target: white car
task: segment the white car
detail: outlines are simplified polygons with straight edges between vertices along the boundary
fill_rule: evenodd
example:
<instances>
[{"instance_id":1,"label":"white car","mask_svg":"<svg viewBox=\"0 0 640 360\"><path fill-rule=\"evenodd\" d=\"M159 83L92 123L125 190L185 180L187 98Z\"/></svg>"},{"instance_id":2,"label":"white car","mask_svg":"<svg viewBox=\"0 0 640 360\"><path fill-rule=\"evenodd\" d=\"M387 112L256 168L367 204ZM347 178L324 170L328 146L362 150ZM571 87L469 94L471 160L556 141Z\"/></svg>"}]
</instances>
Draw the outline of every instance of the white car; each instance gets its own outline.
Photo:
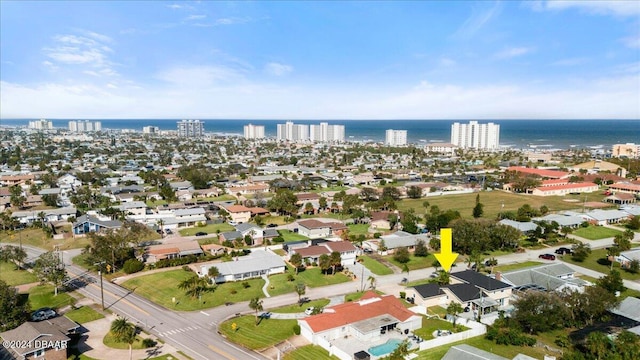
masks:
<instances>
[{"instance_id":1,"label":"white car","mask_svg":"<svg viewBox=\"0 0 640 360\"><path fill-rule=\"evenodd\" d=\"M306 309L305 312L306 315L312 315L315 309L314 307L310 307Z\"/></svg>"}]
</instances>

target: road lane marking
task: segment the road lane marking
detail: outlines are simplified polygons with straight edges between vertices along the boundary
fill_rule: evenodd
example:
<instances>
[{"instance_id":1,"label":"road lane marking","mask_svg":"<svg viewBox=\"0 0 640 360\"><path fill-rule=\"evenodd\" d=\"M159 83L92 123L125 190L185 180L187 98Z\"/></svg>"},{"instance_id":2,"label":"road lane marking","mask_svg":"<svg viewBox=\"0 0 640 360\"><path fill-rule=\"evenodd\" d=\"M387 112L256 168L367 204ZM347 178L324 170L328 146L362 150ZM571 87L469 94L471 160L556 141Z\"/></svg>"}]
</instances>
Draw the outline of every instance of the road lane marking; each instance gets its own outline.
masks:
<instances>
[{"instance_id":1,"label":"road lane marking","mask_svg":"<svg viewBox=\"0 0 640 360\"><path fill-rule=\"evenodd\" d=\"M200 311L200 313L206 315L207 316L211 316L207 313L202 311Z\"/></svg>"},{"instance_id":2,"label":"road lane marking","mask_svg":"<svg viewBox=\"0 0 640 360\"><path fill-rule=\"evenodd\" d=\"M214 345L208 345L209 348L215 352L223 356L224 358L232 360L235 360L235 358L228 353L215 347Z\"/></svg>"}]
</instances>

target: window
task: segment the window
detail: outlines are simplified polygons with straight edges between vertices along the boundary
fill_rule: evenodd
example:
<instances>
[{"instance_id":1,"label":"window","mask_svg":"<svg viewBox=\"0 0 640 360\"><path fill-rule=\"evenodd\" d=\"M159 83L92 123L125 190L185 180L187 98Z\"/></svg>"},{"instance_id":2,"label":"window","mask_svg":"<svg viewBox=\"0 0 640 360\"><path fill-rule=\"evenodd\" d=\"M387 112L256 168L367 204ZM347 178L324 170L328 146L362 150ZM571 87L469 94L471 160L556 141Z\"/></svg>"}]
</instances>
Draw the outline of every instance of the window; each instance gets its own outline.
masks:
<instances>
[{"instance_id":1,"label":"window","mask_svg":"<svg viewBox=\"0 0 640 360\"><path fill-rule=\"evenodd\" d=\"M44 349L40 349L36 351L34 357L40 357L44 356L45 352L45 350Z\"/></svg>"}]
</instances>

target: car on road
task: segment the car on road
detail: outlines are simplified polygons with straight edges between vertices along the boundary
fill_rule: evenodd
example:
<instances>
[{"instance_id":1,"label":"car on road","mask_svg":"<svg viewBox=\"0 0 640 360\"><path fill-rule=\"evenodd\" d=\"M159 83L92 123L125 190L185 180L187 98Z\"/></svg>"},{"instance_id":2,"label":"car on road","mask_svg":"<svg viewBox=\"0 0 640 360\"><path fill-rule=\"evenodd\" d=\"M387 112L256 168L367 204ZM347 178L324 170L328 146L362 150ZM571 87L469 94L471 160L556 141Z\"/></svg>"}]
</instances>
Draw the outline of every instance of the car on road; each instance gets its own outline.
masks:
<instances>
[{"instance_id":1,"label":"car on road","mask_svg":"<svg viewBox=\"0 0 640 360\"><path fill-rule=\"evenodd\" d=\"M309 307L305 310L305 314L308 315L312 315L315 309L315 307Z\"/></svg>"},{"instance_id":2,"label":"car on road","mask_svg":"<svg viewBox=\"0 0 640 360\"><path fill-rule=\"evenodd\" d=\"M538 258L548 260L554 260L556 259L555 255L551 254L542 254L538 256L540 257Z\"/></svg>"},{"instance_id":3,"label":"car on road","mask_svg":"<svg viewBox=\"0 0 640 360\"><path fill-rule=\"evenodd\" d=\"M303 304L312 301L308 298L310 297L301 297L298 302L299 304Z\"/></svg>"},{"instance_id":4,"label":"car on road","mask_svg":"<svg viewBox=\"0 0 640 360\"><path fill-rule=\"evenodd\" d=\"M205 236L209 234L205 232L204 232L198 232L194 235L197 236Z\"/></svg>"},{"instance_id":5,"label":"car on road","mask_svg":"<svg viewBox=\"0 0 640 360\"><path fill-rule=\"evenodd\" d=\"M561 247L557 249L556 248L555 253L561 255L568 254L572 254L572 250L569 248L563 247Z\"/></svg>"},{"instance_id":6,"label":"car on road","mask_svg":"<svg viewBox=\"0 0 640 360\"><path fill-rule=\"evenodd\" d=\"M166 229L165 232L168 236L169 235L173 234L172 230L170 229Z\"/></svg>"},{"instance_id":7,"label":"car on road","mask_svg":"<svg viewBox=\"0 0 640 360\"><path fill-rule=\"evenodd\" d=\"M277 224L271 223L266 226L269 228L273 228L278 226Z\"/></svg>"},{"instance_id":8,"label":"car on road","mask_svg":"<svg viewBox=\"0 0 640 360\"><path fill-rule=\"evenodd\" d=\"M364 247L363 252L369 254L373 253L373 250L369 248L365 248Z\"/></svg>"},{"instance_id":9,"label":"car on road","mask_svg":"<svg viewBox=\"0 0 640 360\"><path fill-rule=\"evenodd\" d=\"M265 319L269 319L272 315L272 313L270 312L264 312L260 314L259 317Z\"/></svg>"},{"instance_id":10,"label":"car on road","mask_svg":"<svg viewBox=\"0 0 640 360\"><path fill-rule=\"evenodd\" d=\"M37 310L33 313L31 317L32 321L41 321L49 319L57 316L57 315L56 311L50 308L46 307Z\"/></svg>"}]
</instances>

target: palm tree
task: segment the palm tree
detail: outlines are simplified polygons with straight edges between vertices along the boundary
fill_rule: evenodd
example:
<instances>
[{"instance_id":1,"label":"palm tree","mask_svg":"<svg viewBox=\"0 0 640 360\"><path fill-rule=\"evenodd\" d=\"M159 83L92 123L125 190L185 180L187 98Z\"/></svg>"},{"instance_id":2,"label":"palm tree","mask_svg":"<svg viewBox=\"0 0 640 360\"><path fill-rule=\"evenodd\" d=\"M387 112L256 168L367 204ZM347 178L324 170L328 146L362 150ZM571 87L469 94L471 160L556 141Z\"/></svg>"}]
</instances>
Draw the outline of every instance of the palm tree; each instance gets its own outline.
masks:
<instances>
[{"instance_id":1,"label":"palm tree","mask_svg":"<svg viewBox=\"0 0 640 360\"><path fill-rule=\"evenodd\" d=\"M335 275L337 266L341 265L341 256L339 252L335 251L330 254L330 261L332 269L332 275Z\"/></svg>"},{"instance_id":2,"label":"palm tree","mask_svg":"<svg viewBox=\"0 0 640 360\"><path fill-rule=\"evenodd\" d=\"M250 300L249 307L255 311L255 320L256 326L258 323L258 312L263 310L263 302L259 297L255 297Z\"/></svg>"},{"instance_id":3,"label":"palm tree","mask_svg":"<svg viewBox=\"0 0 640 360\"><path fill-rule=\"evenodd\" d=\"M319 264L318 264L320 268L323 273L326 273L331 266L331 262L330 257L326 254L322 254L319 258Z\"/></svg>"},{"instance_id":4,"label":"palm tree","mask_svg":"<svg viewBox=\"0 0 640 360\"><path fill-rule=\"evenodd\" d=\"M185 290L185 294L194 298L199 297L202 292L209 291L212 289L209 286L209 281L207 278L194 275L182 281L178 286L179 289Z\"/></svg>"},{"instance_id":5,"label":"palm tree","mask_svg":"<svg viewBox=\"0 0 640 360\"><path fill-rule=\"evenodd\" d=\"M132 359L132 345L135 340L137 329L135 325L127 320L126 318L118 317L111 324L110 330L114 337L117 342L123 342L129 344L129 350L130 360Z\"/></svg>"},{"instance_id":6,"label":"palm tree","mask_svg":"<svg viewBox=\"0 0 640 360\"><path fill-rule=\"evenodd\" d=\"M220 275L219 269L217 267L213 266L208 269L208 273L207 274L209 278L213 280L214 284L215 283L215 279Z\"/></svg>"},{"instance_id":7,"label":"palm tree","mask_svg":"<svg viewBox=\"0 0 640 360\"><path fill-rule=\"evenodd\" d=\"M161 234L161 238L165 237L164 236L164 228L163 230L164 221L161 219L160 218L157 222L157 223L160 228L161 233L159 234Z\"/></svg>"},{"instance_id":8,"label":"palm tree","mask_svg":"<svg viewBox=\"0 0 640 360\"><path fill-rule=\"evenodd\" d=\"M301 304L300 299L301 301L301 296L305 294L306 292L306 286L305 284L301 282L302 283L297 283L296 286L295 290L299 297L299 303Z\"/></svg>"},{"instance_id":9,"label":"palm tree","mask_svg":"<svg viewBox=\"0 0 640 360\"><path fill-rule=\"evenodd\" d=\"M297 276L299 268L302 264L302 257L299 253L295 253L293 254L292 254L289 260L290 264L294 266L296 274Z\"/></svg>"},{"instance_id":10,"label":"palm tree","mask_svg":"<svg viewBox=\"0 0 640 360\"><path fill-rule=\"evenodd\" d=\"M370 275L367 280L368 280L369 284L370 284L370 288L373 290L375 290L375 288L376 278L372 275Z\"/></svg>"},{"instance_id":11,"label":"palm tree","mask_svg":"<svg viewBox=\"0 0 640 360\"><path fill-rule=\"evenodd\" d=\"M452 301L448 306L446 310L448 314L453 316L453 324L454 330L456 327L457 314L458 314L464 311L462 307L459 303Z\"/></svg>"}]
</instances>

